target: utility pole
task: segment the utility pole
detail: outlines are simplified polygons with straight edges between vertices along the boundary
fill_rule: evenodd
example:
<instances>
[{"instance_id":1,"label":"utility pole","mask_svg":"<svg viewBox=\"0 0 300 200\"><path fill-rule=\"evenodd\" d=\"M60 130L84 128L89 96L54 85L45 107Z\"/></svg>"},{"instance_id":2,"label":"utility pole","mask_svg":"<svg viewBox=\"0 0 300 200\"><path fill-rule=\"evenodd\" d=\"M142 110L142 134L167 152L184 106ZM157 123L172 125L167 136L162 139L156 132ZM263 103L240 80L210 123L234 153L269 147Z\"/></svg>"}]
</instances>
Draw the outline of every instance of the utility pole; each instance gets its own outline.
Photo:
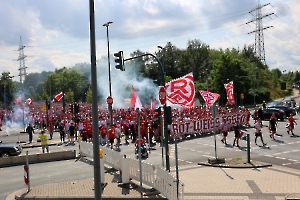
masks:
<instances>
[{"instance_id":1,"label":"utility pole","mask_svg":"<svg viewBox=\"0 0 300 200\"><path fill-rule=\"evenodd\" d=\"M248 13L252 14L254 16L252 13L252 12L256 11L256 13L255 18L245 24L249 25L251 23L255 23L256 25L256 29L248 33L249 34L255 33L255 52L258 59L266 65L265 57L264 40L263 30L273 27L274 26L271 26L263 27L262 20L263 18L268 17L269 17L275 13L271 13L262 15L262 8L268 5L270 5L270 3L261 5L260 2L260 0L258 0L258 3L256 7Z\"/></svg>"}]
</instances>

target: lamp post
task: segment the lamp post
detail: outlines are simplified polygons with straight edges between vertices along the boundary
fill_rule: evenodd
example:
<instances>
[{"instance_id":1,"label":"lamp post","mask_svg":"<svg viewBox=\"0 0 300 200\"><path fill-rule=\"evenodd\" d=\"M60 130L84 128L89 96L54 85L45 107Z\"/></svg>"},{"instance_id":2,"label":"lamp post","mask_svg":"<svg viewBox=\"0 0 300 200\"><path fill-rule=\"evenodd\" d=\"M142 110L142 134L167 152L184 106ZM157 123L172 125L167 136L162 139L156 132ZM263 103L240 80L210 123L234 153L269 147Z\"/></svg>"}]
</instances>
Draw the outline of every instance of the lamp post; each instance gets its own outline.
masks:
<instances>
[{"instance_id":1,"label":"lamp post","mask_svg":"<svg viewBox=\"0 0 300 200\"><path fill-rule=\"evenodd\" d=\"M108 66L109 82L109 96L113 97L112 96L111 85L111 74L110 59L110 55L109 40L109 25L113 23L114 22L108 22L102 25L105 26L107 31L106 34L107 32L107 43L108 59ZM112 105L108 105L110 116L110 126L112 126L113 122L112 109Z\"/></svg>"}]
</instances>

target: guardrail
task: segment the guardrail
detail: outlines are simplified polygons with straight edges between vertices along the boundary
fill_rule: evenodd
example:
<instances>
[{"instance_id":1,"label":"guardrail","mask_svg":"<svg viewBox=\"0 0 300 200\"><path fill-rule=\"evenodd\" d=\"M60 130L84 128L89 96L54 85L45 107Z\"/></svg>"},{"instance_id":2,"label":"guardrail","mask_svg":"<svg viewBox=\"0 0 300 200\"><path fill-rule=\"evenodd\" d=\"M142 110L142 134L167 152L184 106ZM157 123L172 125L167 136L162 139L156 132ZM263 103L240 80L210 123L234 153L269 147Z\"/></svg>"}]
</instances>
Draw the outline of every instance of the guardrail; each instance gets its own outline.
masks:
<instances>
[{"instance_id":1,"label":"guardrail","mask_svg":"<svg viewBox=\"0 0 300 200\"><path fill-rule=\"evenodd\" d=\"M70 159L75 159L76 157L76 151L74 150L66 150L68 151L57 152L53 152L41 154L30 154L28 155L30 164L35 163L46 162L59 160ZM17 156L14 156L2 158L0 158L0 167L6 167L16 165L22 165L26 164L26 155L21 155Z\"/></svg>"},{"instance_id":2,"label":"guardrail","mask_svg":"<svg viewBox=\"0 0 300 200\"><path fill-rule=\"evenodd\" d=\"M138 182L143 181L141 182L157 190L170 200L180 200L184 198L184 184L179 181L171 174L160 167L141 161L142 177L140 177L140 171L139 160L134 159L125 156L119 152L106 148L102 149L104 155L103 159L104 163L113 168L114 168L122 173L122 184L130 183L130 179L134 180ZM94 144L80 141L80 156L87 157L93 159L93 145ZM105 176L103 171L102 173L101 177Z\"/></svg>"}]
</instances>

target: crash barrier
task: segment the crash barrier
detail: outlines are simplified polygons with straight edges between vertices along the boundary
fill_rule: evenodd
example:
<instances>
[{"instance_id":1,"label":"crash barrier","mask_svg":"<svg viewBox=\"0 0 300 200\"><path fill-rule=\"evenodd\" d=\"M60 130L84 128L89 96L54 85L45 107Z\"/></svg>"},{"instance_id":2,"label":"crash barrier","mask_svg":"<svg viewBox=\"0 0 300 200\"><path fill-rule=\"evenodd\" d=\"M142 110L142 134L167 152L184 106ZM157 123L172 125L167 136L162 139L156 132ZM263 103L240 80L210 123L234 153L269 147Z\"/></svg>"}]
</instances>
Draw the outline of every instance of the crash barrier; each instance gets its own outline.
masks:
<instances>
[{"instance_id":1,"label":"crash barrier","mask_svg":"<svg viewBox=\"0 0 300 200\"><path fill-rule=\"evenodd\" d=\"M223 119L226 119L227 124L228 123L229 127L231 127L236 124L241 125L247 124L247 120L248 120L250 116L250 112L248 111L244 111L246 112L231 113L224 115L219 115L215 118L215 122L214 123L214 118L210 117L192 120L188 119L180 121L174 122L172 123L170 133L172 138L174 135L178 136L182 136L191 134L200 133L208 133L213 131L215 126L215 130L219 130L220 126L223 121Z\"/></svg>"},{"instance_id":2,"label":"crash barrier","mask_svg":"<svg viewBox=\"0 0 300 200\"><path fill-rule=\"evenodd\" d=\"M143 161L141 163L141 171L142 177L140 177L140 169L139 160L134 159L129 157L127 157L119 152L112 150L108 148L103 148L102 150L104 155L103 159L105 164L119 171L122 175L121 179L123 184L131 183L130 182L131 179L138 182L142 181L142 183L154 188L160 192L170 200L183 199L183 191L184 185L178 181L178 198L177 197L177 181L175 177L167 171L164 170L159 167L157 167L152 164L147 163ZM94 144L80 141L79 142L81 146L80 151L80 155L86 157L93 159L93 145ZM168 186L163 185L167 184Z\"/></svg>"},{"instance_id":3,"label":"crash barrier","mask_svg":"<svg viewBox=\"0 0 300 200\"><path fill-rule=\"evenodd\" d=\"M183 199L183 195L184 193L183 188L184 190L184 184L179 181L177 182L176 178L168 172L161 168L162 167L157 167L157 171L155 183L155 188L159 188L160 189L159 191L166 196L169 200L178 199ZM178 198L177 195L177 186L178 188ZM177 185L178 183L178 187Z\"/></svg>"},{"instance_id":4,"label":"crash barrier","mask_svg":"<svg viewBox=\"0 0 300 200\"><path fill-rule=\"evenodd\" d=\"M143 183L153 187L154 189L155 175L155 166L151 164L145 162L141 162L142 181ZM140 181L140 171L139 160L135 160L130 158L128 161L129 177L134 180Z\"/></svg>"},{"instance_id":5,"label":"crash barrier","mask_svg":"<svg viewBox=\"0 0 300 200\"><path fill-rule=\"evenodd\" d=\"M57 152L53 152L41 154L30 154L28 155L30 164L35 163L45 162L52 161L70 159L75 159L76 157L76 151L74 150L69 150L67 151ZM0 167L6 167L16 165L25 165L26 163L26 155L18 155L20 156L15 156L0 158Z\"/></svg>"}]
</instances>

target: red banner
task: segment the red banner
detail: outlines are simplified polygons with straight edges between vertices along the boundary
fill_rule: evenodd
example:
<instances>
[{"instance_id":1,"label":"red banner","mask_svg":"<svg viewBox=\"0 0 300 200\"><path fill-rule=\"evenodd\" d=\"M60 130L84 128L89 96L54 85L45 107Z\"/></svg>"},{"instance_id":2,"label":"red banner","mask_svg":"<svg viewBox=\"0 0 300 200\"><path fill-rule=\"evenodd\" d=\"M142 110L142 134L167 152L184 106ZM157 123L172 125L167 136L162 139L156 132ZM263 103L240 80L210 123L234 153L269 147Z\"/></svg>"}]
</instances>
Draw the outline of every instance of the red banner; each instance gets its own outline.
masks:
<instances>
[{"instance_id":1,"label":"red banner","mask_svg":"<svg viewBox=\"0 0 300 200\"><path fill-rule=\"evenodd\" d=\"M231 81L227 84L224 84L225 90L226 88L227 98L227 105L233 105L235 104L234 93L234 86L233 81Z\"/></svg>"}]
</instances>

